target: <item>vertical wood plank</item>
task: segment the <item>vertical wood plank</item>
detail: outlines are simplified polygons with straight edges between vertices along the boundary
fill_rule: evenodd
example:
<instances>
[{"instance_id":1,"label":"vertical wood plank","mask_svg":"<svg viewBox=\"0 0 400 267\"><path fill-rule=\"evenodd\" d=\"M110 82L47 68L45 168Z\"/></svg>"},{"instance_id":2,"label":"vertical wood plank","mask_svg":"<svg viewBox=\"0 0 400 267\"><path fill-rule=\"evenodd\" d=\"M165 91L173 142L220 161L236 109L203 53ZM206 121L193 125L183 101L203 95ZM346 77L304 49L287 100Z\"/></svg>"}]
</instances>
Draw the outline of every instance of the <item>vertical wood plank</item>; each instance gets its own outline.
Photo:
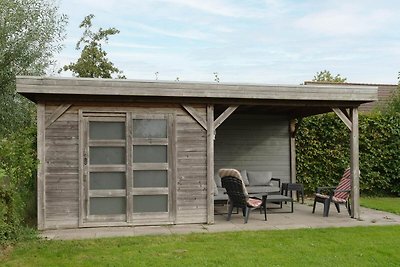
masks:
<instances>
[{"instance_id":1,"label":"vertical wood plank","mask_svg":"<svg viewBox=\"0 0 400 267\"><path fill-rule=\"evenodd\" d=\"M79 113L79 125L78 123L79 130L78 128L79 134L79 201L79 218L78 223L80 228L81 227L83 226L85 214L84 205L85 192L84 188L85 182L84 175L85 177L84 168L84 157L85 143L86 145L84 134L84 120L82 111L80 108Z\"/></svg>"},{"instance_id":2,"label":"vertical wood plank","mask_svg":"<svg viewBox=\"0 0 400 267\"><path fill-rule=\"evenodd\" d=\"M168 178L169 194L169 213L171 222L176 223L177 215L177 206L176 208L177 202L177 181L176 177L177 173L177 146L176 125L175 114L168 114L168 138L169 142L168 146L169 154L169 160L168 158L169 164Z\"/></svg>"},{"instance_id":3,"label":"vertical wood plank","mask_svg":"<svg viewBox=\"0 0 400 267\"><path fill-rule=\"evenodd\" d=\"M131 223L133 219L133 196L132 192L133 188L133 136L133 117L131 112L126 113L126 157L127 161L126 180L126 190L127 190L126 194L126 198L127 204L126 202L127 211L126 209L127 222Z\"/></svg>"},{"instance_id":4,"label":"vertical wood plank","mask_svg":"<svg viewBox=\"0 0 400 267\"><path fill-rule=\"evenodd\" d=\"M207 223L210 224L214 223L214 198L213 192L214 158L214 105L207 105Z\"/></svg>"},{"instance_id":5,"label":"vertical wood plank","mask_svg":"<svg viewBox=\"0 0 400 267\"><path fill-rule=\"evenodd\" d=\"M45 155L45 104L40 102L37 105L37 155L39 163L38 167L37 180L37 217L38 229L41 230L45 229L46 225L45 218L46 207L45 202L46 201L45 196L45 174L46 170Z\"/></svg>"},{"instance_id":6,"label":"vertical wood plank","mask_svg":"<svg viewBox=\"0 0 400 267\"><path fill-rule=\"evenodd\" d=\"M359 131L358 112L358 108L351 108L351 119L352 123L351 132L351 138L350 142L351 150L350 148L351 158L350 163L352 183L352 200L351 202L352 206L351 213L351 217L356 219L360 219L360 194L359 179L360 175L359 166Z\"/></svg>"}]
</instances>

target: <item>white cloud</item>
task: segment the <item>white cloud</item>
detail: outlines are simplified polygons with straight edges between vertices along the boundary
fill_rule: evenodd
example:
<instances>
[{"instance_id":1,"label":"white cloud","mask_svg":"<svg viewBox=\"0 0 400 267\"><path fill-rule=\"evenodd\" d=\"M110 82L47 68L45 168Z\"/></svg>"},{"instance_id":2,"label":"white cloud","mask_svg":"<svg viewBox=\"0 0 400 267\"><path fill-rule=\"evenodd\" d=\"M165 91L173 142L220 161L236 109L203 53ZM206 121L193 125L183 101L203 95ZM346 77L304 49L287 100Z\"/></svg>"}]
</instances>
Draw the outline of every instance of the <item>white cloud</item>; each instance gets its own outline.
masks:
<instances>
[{"instance_id":1,"label":"white cloud","mask_svg":"<svg viewBox=\"0 0 400 267\"><path fill-rule=\"evenodd\" d=\"M260 17L261 13L256 9L252 9L242 5L241 6L232 4L232 2L217 0L201 0L203 1L195 0L158 0L161 2L187 7L207 13L211 14L224 16L229 17Z\"/></svg>"},{"instance_id":2,"label":"white cloud","mask_svg":"<svg viewBox=\"0 0 400 267\"><path fill-rule=\"evenodd\" d=\"M319 34L331 36L360 36L370 34L377 30L387 26L394 14L395 13L388 9L376 9L372 8L366 9L364 7L357 5L346 4L342 6L334 8L325 9L318 12L309 14L295 21L295 26L304 29L302 30L313 32Z\"/></svg>"},{"instance_id":3,"label":"white cloud","mask_svg":"<svg viewBox=\"0 0 400 267\"><path fill-rule=\"evenodd\" d=\"M140 23L135 23L131 22L130 25L146 31L162 35L173 37L188 39L199 40L206 40L210 38L210 36L206 33L194 29L188 30L170 30L162 29L160 24L159 27L155 27Z\"/></svg>"}]
</instances>

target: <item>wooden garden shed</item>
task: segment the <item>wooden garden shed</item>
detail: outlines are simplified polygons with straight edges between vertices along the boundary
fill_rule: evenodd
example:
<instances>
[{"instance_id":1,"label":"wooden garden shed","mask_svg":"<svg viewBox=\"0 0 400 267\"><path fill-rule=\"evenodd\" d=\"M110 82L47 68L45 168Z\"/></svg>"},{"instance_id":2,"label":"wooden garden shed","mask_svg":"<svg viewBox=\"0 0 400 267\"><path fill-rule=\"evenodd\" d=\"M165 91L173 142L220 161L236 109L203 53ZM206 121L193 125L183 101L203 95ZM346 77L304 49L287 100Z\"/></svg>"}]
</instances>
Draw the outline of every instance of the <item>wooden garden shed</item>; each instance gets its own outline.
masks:
<instances>
[{"instance_id":1,"label":"wooden garden shed","mask_svg":"<svg viewBox=\"0 0 400 267\"><path fill-rule=\"evenodd\" d=\"M350 130L352 190L352 199L354 206L352 217L359 218L358 105L377 100L377 88L368 86L302 85L293 86L281 85L203 83L70 78L28 77L17 77L17 91L37 104L38 147L39 166L37 179L38 229L70 228L104 226L149 225L195 223L213 223L214 217L213 181L215 173L219 168L226 167L255 170L268 170L284 181L295 181L295 136L297 119L312 115L334 111Z\"/></svg>"}]
</instances>

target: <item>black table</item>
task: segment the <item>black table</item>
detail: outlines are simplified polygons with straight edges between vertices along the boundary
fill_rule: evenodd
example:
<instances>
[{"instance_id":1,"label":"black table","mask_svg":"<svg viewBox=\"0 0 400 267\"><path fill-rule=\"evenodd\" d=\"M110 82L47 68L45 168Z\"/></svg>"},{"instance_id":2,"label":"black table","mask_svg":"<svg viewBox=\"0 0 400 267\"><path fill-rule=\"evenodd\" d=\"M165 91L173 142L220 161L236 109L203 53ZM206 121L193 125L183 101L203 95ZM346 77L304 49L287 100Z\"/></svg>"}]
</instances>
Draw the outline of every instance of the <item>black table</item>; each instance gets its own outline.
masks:
<instances>
[{"instance_id":1,"label":"black table","mask_svg":"<svg viewBox=\"0 0 400 267\"><path fill-rule=\"evenodd\" d=\"M304 188L303 184L299 183L282 183L281 194L287 196L288 196L288 192L290 191L290 195L292 198L292 191L296 191L297 202L299 202L299 195L301 195L302 203L303 205L304 203Z\"/></svg>"},{"instance_id":2,"label":"black table","mask_svg":"<svg viewBox=\"0 0 400 267\"><path fill-rule=\"evenodd\" d=\"M293 213L293 201L292 197L284 195L268 194L266 194L262 196L262 205L264 212L265 219L267 222L267 203L278 203L280 204L280 208L282 208L282 202L291 202L291 209L290 213ZM287 213L285 212L280 212L283 213Z\"/></svg>"}]
</instances>

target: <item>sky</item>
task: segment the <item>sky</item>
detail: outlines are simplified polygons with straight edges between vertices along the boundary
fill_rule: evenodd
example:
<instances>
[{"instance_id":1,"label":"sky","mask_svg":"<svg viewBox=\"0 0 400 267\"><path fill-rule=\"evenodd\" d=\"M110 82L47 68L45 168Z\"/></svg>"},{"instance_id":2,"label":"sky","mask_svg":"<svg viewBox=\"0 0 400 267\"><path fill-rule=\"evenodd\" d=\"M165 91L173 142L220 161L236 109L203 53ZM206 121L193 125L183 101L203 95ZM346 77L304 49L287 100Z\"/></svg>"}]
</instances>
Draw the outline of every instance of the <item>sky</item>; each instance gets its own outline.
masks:
<instances>
[{"instance_id":1,"label":"sky","mask_svg":"<svg viewBox=\"0 0 400 267\"><path fill-rule=\"evenodd\" d=\"M300 84L307 80L311 80L318 71L328 70L333 74L339 74L349 82L362 83L382 83L397 84L397 77L400 70L400 1L392 0L329 0L323 1L264 0L59 0L59 11L67 15L69 19L64 50L57 56L58 68L76 60L81 53L74 48L83 31L78 26L86 15L94 14L93 29L114 27L121 31L118 35L111 36L109 42L103 46L109 58L129 79L174 81L178 76L180 81L191 81L214 82L214 74L216 71L221 82L238 83L287 84ZM72 77L71 73L66 72L59 74L64 77Z\"/></svg>"}]
</instances>

